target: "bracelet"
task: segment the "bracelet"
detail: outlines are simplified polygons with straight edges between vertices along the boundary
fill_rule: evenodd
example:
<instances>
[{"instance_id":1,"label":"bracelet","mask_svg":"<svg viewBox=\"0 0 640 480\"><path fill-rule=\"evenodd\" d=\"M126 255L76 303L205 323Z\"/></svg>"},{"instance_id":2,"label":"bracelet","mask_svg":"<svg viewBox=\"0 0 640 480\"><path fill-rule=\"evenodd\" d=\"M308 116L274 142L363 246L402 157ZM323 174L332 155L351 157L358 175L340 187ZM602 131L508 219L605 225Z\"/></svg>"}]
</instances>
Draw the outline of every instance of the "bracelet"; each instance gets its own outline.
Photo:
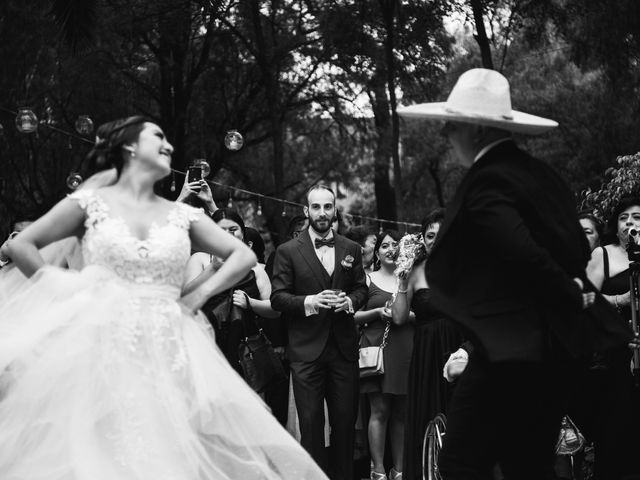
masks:
<instances>
[{"instance_id":1,"label":"bracelet","mask_svg":"<svg viewBox=\"0 0 640 480\"><path fill-rule=\"evenodd\" d=\"M398 289L397 293L402 294L406 294L408 291L408 289L403 289L405 290Z\"/></svg>"}]
</instances>

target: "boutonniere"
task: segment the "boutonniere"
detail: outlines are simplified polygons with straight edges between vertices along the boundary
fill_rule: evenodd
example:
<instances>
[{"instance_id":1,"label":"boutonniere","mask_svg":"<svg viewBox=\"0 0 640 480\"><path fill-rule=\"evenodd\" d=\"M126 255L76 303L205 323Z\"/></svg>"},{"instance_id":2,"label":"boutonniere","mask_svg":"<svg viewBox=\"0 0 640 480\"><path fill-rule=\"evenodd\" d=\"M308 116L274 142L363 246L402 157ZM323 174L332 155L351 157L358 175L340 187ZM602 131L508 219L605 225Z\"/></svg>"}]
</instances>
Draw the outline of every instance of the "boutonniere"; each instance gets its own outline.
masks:
<instances>
[{"instance_id":1,"label":"boutonniere","mask_svg":"<svg viewBox=\"0 0 640 480\"><path fill-rule=\"evenodd\" d=\"M351 268L353 267L354 257L350 255L348 255L341 261L341 265L344 270L352 269Z\"/></svg>"}]
</instances>

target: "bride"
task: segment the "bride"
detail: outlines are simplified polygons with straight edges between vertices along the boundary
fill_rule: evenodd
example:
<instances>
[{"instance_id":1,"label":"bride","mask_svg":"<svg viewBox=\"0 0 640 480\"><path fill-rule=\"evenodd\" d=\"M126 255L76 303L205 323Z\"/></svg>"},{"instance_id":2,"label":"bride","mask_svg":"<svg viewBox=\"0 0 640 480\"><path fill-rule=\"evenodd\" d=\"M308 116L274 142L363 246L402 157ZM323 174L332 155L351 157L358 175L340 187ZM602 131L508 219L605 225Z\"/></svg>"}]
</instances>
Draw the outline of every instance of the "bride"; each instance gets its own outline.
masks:
<instances>
[{"instance_id":1,"label":"bride","mask_svg":"<svg viewBox=\"0 0 640 480\"><path fill-rule=\"evenodd\" d=\"M70 195L5 246L6 252L28 280L0 306L0 469L0 478L8 480L103 480L326 479L310 457L279 424L219 352L199 309L208 298L242 279L257 261L249 248L221 229L202 212L182 203L173 203L154 194L153 184L170 173L172 148L160 127L138 116L110 123L108 134L99 140L89 156L103 168L116 167L117 182L97 189L85 188ZM180 297L184 269L192 248L226 259L218 272L190 294ZM71 235L80 238L85 267L79 272L46 265L38 249Z\"/></svg>"}]
</instances>

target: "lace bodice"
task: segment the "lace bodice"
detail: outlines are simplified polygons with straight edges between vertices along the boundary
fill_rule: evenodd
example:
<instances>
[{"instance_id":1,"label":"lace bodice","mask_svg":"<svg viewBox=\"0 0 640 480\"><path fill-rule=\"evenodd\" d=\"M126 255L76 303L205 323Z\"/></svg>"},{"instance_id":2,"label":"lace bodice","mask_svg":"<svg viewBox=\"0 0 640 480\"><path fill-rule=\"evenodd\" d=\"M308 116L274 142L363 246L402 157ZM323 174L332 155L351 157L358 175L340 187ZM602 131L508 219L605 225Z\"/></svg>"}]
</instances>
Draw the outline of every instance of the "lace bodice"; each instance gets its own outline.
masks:
<instances>
[{"instance_id":1,"label":"lace bodice","mask_svg":"<svg viewBox=\"0 0 640 480\"><path fill-rule=\"evenodd\" d=\"M198 219L201 211L178 201L168 215L165 224L152 224L147 239L140 240L131 233L128 226L122 218L111 215L109 207L99 194L90 190L81 190L68 196L77 200L86 214L85 225L86 231L82 241L82 251L85 265L97 265L106 267L114 271L121 278L137 284L174 287L179 290L182 286L185 265L190 255L190 241L188 232L191 222Z\"/></svg>"}]
</instances>

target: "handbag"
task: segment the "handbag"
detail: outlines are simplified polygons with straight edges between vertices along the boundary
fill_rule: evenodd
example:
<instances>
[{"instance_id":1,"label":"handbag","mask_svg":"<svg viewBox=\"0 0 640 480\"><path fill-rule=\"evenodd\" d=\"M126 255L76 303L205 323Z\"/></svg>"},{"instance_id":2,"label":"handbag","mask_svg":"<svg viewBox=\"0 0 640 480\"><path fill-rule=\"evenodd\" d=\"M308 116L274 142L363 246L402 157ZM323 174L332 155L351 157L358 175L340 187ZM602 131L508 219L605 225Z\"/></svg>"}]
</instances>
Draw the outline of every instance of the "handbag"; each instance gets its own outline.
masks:
<instances>
[{"instance_id":1,"label":"handbag","mask_svg":"<svg viewBox=\"0 0 640 480\"><path fill-rule=\"evenodd\" d=\"M368 346L359 348L359 368L360 378L364 378L384 374L384 357L383 353L386 346L391 323L387 320L381 344L378 346ZM361 336L361 342L362 344L362 334Z\"/></svg>"},{"instance_id":2,"label":"handbag","mask_svg":"<svg viewBox=\"0 0 640 480\"><path fill-rule=\"evenodd\" d=\"M252 318L255 324L255 315L249 306L251 314L243 317L242 321L244 337L238 346L238 356L244 379L253 390L259 393L275 383L288 380L282 362L275 352L271 343L260 327L256 334L248 335L245 322L247 317ZM248 297L247 304L249 305Z\"/></svg>"},{"instance_id":3,"label":"handbag","mask_svg":"<svg viewBox=\"0 0 640 480\"><path fill-rule=\"evenodd\" d=\"M556 446L556 455L574 455L584 448L586 441L584 437L567 414L562 419L560 432Z\"/></svg>"}]
</instances>

